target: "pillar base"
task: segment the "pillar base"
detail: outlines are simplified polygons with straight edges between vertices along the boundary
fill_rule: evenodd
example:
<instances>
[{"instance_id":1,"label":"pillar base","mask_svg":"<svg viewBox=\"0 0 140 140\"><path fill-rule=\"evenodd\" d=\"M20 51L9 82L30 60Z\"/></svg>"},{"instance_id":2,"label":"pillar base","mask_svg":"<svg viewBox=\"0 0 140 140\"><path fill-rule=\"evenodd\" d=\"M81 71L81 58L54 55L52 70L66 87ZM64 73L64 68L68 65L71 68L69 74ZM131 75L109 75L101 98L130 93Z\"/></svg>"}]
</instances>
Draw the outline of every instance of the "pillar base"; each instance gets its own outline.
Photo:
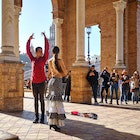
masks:
<instances>
[{"instance_id":1,"label":"pillar base","mask_svg":"<svg viewBox=\"0 0 140 140\"><path fill-rule=\"evenodd\" d=\"M72 67L71 72L71 79L72 89L70 94L71 98L71 102L76 103L91 104L92 102L92 92L89 85L88 81L86 79L86 75L88 71L88 67L81 67L83 66L79 67L78 66L76 67Z\"/></svg>"},{"instance_id":2,"label":"pillar base","mask_svg":"<svg viewBox=\"0 0 140 140\"><path fill-rule=\"evenodd\" d=\"M17 111L22 111L23 109L23 98L24 92L23 85L24 81L23 70L23 64L19 63L9 62L0 62L0 84L0 110L3 111L10 111L8 112Z\"/></svg>"},{"instance_id":3,"label":"pillar base","mask_svg":"<svg viewBox=\"0 0 140 140\"><path fill-rule=\"evenodd\" d=\"M120 63L121 64L117 63L119 64L115 64L114 68L119 69L125 69L126 67L124 64Z\"/></svg>"},{"instance_id":4,"label":"pillar base","mask_svg":"<svg viewBox=\"0 0 140 140\"><path fill-rule=\"evenodd\" d=\"M15 62L20 62L20 59L16 57L16 56L11 54L9 55L10 54L4 55L6 54L0 54L0 62L8 62L8 61L12 62L10 61Z\"/></svg>"}]
</instances>

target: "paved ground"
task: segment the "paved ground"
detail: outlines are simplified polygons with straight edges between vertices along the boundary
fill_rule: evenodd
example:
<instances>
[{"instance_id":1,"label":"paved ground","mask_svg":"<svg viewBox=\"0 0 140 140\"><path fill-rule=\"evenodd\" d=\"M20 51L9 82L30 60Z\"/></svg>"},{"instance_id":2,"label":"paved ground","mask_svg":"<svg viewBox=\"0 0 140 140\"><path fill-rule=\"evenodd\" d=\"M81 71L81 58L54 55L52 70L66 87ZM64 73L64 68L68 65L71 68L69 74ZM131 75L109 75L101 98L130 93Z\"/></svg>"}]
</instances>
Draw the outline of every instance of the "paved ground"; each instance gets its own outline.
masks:
<instances>
[{"instance_id":1,"label":"paved ground","mask_svg":"<svg viewBox=\"0 0 140 140\"><path fill-rule=\"evenodd\" d=\"M33 102L32 93L30 92L25 92L24 105L24 111L22 112L8 113L0 112L0 131L4 131L18 136L20 140L140 140L140 103L136 105L133 105L131 101L130 102L129 101L127 106L125 105L126 104L117 106L115 101L114 100L113 105L99 104L101 105L90 105L71 103L64 102L65 109L67 118L65 124L66 124L62 129L61 127L61 132L57 132L53 130L50 130L49 127L46 121L44 125L39 123L37 124L33 124L32 122L34 114L33 113L34 109L33 106ZM98 116L97 120L89 118L79 116L75 116L70 114L71 111L77 111L81 113L94 113L98 115Z\"/></svg>"}]
</instances>

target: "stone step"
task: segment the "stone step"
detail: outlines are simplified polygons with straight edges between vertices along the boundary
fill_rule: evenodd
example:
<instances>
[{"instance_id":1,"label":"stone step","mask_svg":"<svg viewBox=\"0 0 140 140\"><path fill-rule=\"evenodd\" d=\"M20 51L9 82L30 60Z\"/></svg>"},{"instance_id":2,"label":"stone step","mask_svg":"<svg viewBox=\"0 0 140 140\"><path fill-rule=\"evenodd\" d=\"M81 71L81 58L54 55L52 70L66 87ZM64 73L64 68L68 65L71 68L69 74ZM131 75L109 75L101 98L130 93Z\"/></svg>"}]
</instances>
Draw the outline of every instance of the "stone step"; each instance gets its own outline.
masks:
<instances>
[{"instance_id":1,"label":"stone step","mask_svg":"<svg viewBox=\"0 0 140 140\"><path fill-rule=\"evenodd\" d=\"M0 130L0 140L19 140L18 136L15 135L4 131Z\"/></svg>"}]
</instances>

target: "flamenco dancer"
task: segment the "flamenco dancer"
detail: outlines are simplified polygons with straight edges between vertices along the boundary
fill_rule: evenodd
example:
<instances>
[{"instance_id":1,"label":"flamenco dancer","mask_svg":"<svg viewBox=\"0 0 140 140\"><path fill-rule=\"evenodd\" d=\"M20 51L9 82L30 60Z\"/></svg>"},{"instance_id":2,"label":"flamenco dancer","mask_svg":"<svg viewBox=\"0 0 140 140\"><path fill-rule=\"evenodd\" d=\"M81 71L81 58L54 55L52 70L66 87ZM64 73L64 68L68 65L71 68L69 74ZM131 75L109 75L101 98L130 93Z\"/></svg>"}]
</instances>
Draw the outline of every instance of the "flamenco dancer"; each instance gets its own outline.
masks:
<instances>
[{"instance_id":1,"label":"flamenco dancer","mask_svg":"<svg viewBox=\"0 0 140 140\"><path fill-rule=\"evenodd\" d=\"M64 120L66 119L65 112L63 104L62 93L62 77L66 76L67 75L67 71L64 64L63 60L58 57L59 51L59 47L55 46L54 47L52 51L52 55L53 54L52 58L48 60L48 75L50 78L48 85L49 93L47 97L47 106L46 110L48 125L50 126L50 130L52 128L56 130L54 131L60 131L60 127L63 126L64 126Z\"/></svg>"}]
</instances>

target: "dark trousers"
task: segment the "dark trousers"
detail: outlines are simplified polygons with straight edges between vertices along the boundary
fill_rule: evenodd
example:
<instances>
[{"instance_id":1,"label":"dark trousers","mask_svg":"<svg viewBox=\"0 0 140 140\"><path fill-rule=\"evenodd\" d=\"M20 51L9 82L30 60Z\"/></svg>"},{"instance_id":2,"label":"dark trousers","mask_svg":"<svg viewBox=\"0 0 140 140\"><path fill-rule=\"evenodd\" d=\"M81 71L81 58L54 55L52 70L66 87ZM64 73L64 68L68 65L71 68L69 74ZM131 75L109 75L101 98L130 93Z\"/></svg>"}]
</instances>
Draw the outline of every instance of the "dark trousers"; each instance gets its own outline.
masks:
<instances>
[{"instance_id":1,"label":"dark trousers","mask_svg":"<svg viewBox=\"0 0 140 140\"><path fill-rule=\"evenodd\" d=\"M45 85L45 81L41 83L39 83L35 84L37 83L32 83L32 87L33 91L34 101L35 115L35 119L39 119L39 115L38 108L39 104L38 106L38 99L40 99L41 109L41 119L45 120L44 119L45 105L44 99Z\"/></svg>"},{"instance_id":2,"label":"dark trousers","mask_svg":"<svg viewBox=\"0 0 140 140\"><path fill-rule=\"evenodd\" d=\"M109 86L103 86L101 89L101 102L103 102L103 98L104 98L103 94L104 90L106 91L105 94L105 100L107 103L108 93Z\"/></svg>"},{"instance_id":3,"label":"dark trousers","mask_svg":"<svg viewBox=\"0 0 140 140\"><path fill-rule=\"evenodd\" d=\"M96 101L97 103L97 97L98 85L95 84L91 86L92 88L93 95L95 103Z\"/></svg>"}]
</instances>

